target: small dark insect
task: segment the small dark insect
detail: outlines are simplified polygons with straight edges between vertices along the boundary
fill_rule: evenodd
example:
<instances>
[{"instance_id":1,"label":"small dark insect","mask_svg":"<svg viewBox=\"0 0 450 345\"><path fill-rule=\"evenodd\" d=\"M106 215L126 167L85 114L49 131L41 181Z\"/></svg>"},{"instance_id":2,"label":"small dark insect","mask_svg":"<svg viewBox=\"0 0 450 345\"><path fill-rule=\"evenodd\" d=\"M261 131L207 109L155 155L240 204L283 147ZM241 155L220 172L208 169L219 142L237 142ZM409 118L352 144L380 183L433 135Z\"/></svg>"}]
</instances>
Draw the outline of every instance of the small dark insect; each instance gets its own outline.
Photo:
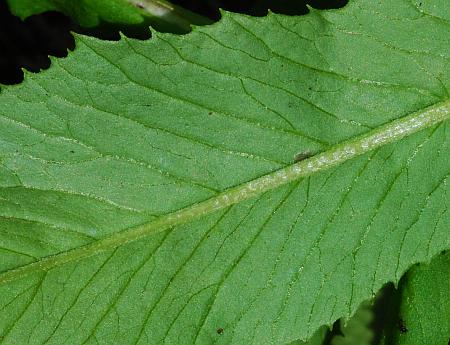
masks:
<instances>
[{"instance_id":1,"label":"small dark insect","mask_svg":"<svg viewBox=\"0 0 450 345\"><path fill-rule=\"evenodd\" d=\"M298 162L304 160L313 156L313 153L309 151L305 151L307 152L303 152L297 153L294 157L294 162Z\"/></svg>"},{"instance_id":2,"label":"small dark insect","mask_svg":"<svg viewBox=\"0 0 450 345\"><path fill-rule=\"evenodd\" d=\"M404 319L399 319L397 323L398 328L401 333L405 333L408 332L408 329L407 329L403 320Z\"/></svg>"},{"instance_id":3,"label":"small dark insect","mask_svg":"<svg viewBox=\"0 0 450 345\"><path fill-rule=\"evenodd\" d=\"M74 150L70 150L70 153L75 153L75 151Z\"/></svg>"},{"instance_id":4,"label":"small dark insect","mask_svg":"<svg viewBox=\"0 0 450 345\"><path fill-rule=\"evenodd\" d=\"M211 111L207 114L209 115L213 115L213 112Z\"/></svg>"},{"instance_id":5,"label":"small dark insect","mask_svg":"<svg viewBox=\"0 0 450 345\"><path fill-rule=\"evenodd\" d=\"M223 328L219 328L216 330L217 334L222 335L224 331L224 329Z\"/></svg>"}]
</instances>

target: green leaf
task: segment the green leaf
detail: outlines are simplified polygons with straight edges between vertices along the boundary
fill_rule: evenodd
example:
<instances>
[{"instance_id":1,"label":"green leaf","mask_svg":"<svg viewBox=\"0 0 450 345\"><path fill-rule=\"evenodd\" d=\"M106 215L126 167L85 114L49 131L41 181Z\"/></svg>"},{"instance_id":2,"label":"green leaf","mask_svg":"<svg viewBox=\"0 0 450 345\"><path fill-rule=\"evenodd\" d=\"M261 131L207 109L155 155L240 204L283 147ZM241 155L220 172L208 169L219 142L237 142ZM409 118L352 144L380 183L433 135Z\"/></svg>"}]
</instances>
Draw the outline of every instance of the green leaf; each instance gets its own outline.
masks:
<instances>
[{"instance_id":1,"label":"green leaf","mask_svg":"<svg viewBox=\"0 0 450 345\"><path fill-rule=\"evenodd\" d=\"M107 23L121 25L139 25L144 27L150 25L160 31L179 32L184 33L190 31L191 24L195 24L199 25L210 24L210 20L206 18L163 0L81 0L77 1L65 0L7 0L12 13L24 19L30 16L48 11L59 11L71 17L83 27L91 28L96 27L103 23Z\"/></svg>"},{"instance_id":2,"label":"green leaf","mask_svg":"<svg viewBox=\"0 0 450 345\"><path fill-rule=\"evenodd\" d=\"M296 340L288 344L289 345L323 345L328 331L328 329L326 326L322 326L306 341Z\"/></svg>"},{"instance_id":3,"label":"green leaf","mask_svg":"<svg viewBox=\"0 0 450 345\"><path fill-rule=\"evenodd\" d=\"M51 69L39 74L27 74L23 84L1 89L0 100L0 330L2 344L272 344L280 344L310 337L319 327L352 315L362 301L372 297L387 281L397 281L412 264L427 260L450 245L449 230L449 94L448 7L439 1L423 1L423 10L407 1L383 2L356 0L342 10L311 13L303 18L273 15L263 18L226 14L220 23L198 29L186 36L159 34L145 42L125 38L113 43L77 35L75 51L64 59L53 59ZM311 151L315 156L292 163Z\"/></svg>"},{"instance_id":4,"label":"green leaf","mask_svg":"<svg viewBox=\"0 0 450 345\"><path fill-rule=\"evenodd\" d=\"M450 301L448 297L450 289L450 254L448 251L446 254L440 255L433 259L429 265L423 264L413 267L402 280L401 292L402 298L402 303L400 307L400 324L395 325L396 330L394 344L401 344L416 345L423 344L438 344L446 345L450 339Z\"/></svg>"}]
</instances>

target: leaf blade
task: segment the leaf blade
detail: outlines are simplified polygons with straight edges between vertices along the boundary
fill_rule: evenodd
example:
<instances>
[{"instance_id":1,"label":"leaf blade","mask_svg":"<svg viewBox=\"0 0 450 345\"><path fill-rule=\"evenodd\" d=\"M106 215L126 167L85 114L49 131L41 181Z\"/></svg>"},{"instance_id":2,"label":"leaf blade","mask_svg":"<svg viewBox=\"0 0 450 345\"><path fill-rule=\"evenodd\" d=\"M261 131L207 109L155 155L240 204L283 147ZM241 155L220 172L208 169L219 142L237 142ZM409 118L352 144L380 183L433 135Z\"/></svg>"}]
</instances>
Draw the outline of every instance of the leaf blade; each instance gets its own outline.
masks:
<instances>
[{"instance_id":1,"label":"leaf blade","mask_svg":"<svg viewBox=\"0 0 450 345\"><path fill-rule=\"evenodd\" d=\"M128 243L142 238L186 223L211 213L258 196L271 190L309 176L340 164L346 161L401 139L418 131L435 126L446 120L450 119L450 101L437 104L376 129L358 138L339 144L324 152L307 159L227 190L209 199L160 217L149 223L145 223L136 227L119 232L92 243L67 252L63 252L54 256L0 274L0 284L19 278L39 270L45 271L70 262L83 259L102 252L111 250Z\"/></svg>"},{"instance_id":2,"label":"leaf blade","mask_svg":"<svg viewBox=\"0 0 450 345\"><path fill-rule=\"evenodd\" d=\"M236 15L212 27L199 29L185 38L163 35L147 43L124 39L117 43L78 38L77 50L65 60L53 60L52 68L40 76L28 75L24 85L2 89L2 151L1 232L7 254L2 251L3 271L27 262L19 253L39 258L84 245L184 207L291 164L298 152L321 151L430 105L446 101L445 49L436 45L437 56L421 53L413 56L426 66L438 62L431 77L419 69L416 80L410 73L417 65L408 52L396 52L391 75L377 64L367 72L356 48L345 59L338 45L353 43L354 48L366 43L390 56L383 43L354 37L342 28L353 25L354 7L345 8L342 23L336 23L337 10L321 16L316 13L298 19L276 16L258 20ZM320 326L350 313L387 281L397 280L412 263L421 261L448 247L448 163L444 153L448 151L448 121L409 136L395 145L387 145L319 173L263 193L257 200L250 199L179 226L179 230L159 233L91 257L24 278L0 286L3 310L0 326L4 344L31 341L38 343L128 342L207 343L279 343L307 337ZM408 29L411 17L403 21L384 19L385 25L397 29L408 45L414 41ZM280 37L296 33L305 37L303 45L286 47ZM355 68L344 72L331 63L335 56L342 66L355 64ZM319 43L327 38L330 44L327 52ZM243 39L236 40L226 41L236 31ZM447 29L433 27L444 35ZM373 52L366 46L363 56ZM315 54L304 53L306 46Z\"/></svg>"}]
</instances>

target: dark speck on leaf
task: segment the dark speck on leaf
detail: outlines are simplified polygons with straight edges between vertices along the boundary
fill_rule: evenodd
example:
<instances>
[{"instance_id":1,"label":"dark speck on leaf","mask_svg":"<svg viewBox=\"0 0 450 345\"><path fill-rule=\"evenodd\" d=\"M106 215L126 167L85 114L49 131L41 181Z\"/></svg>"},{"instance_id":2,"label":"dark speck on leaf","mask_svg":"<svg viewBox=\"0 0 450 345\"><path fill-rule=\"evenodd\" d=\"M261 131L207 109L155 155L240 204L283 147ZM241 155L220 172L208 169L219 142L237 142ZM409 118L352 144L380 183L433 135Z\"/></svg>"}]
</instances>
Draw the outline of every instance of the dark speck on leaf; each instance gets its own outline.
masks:
<instances>
[{"instance_id":1,"label":"dark speck on leaf","mask_svg":"<svg viewBox=\"0 0 450 345\"><path fill-rule=\"evenodd\" d=\"M213 115L213 112L211 111L207 114L212 115Z\"/></svg>"},{"instance_id":2,"label":"dark speck on leaf","mask_svg":"<svg viewBox=\"0 0 450 345\"><path fill-rule=\"evenodd\" d=\"M305 159L309 158L313 156L313 153L308 151L307 152L303 152L297 153L294 157L294 162L299 162Z\"/></svg>"},{"instance_id":3,"label":"dark speck on leaf","mask_svg":"<svg viewBox=\"0 0 450 345\"><path fill-rule=\"evenodd\" d=\"M75 151L74 150L70 150L70 153L75 153Z\"/></svg>"},{"instance_id":4,"label":"dark speck on leaf","mask_svg":"<svg viewBox=\"0 0 450 345\"><path fill-rule=\"evenodd\" d=\"M397 323L399 330L401 333L405 333L409 330L406 327L406 326L403 320L401 319L399 319Z\"/></svg>"},{"instance_id":5,"label":"dark speck on leaf","mask_svg":"<svg viewBox=\"0 0 450 345\"><path fill-rule=\"evenodd\" d=\"M216 330L217 334L222 335L224 331L224 329L223 328L219 328Z\"/></svg>"}]
</instances>

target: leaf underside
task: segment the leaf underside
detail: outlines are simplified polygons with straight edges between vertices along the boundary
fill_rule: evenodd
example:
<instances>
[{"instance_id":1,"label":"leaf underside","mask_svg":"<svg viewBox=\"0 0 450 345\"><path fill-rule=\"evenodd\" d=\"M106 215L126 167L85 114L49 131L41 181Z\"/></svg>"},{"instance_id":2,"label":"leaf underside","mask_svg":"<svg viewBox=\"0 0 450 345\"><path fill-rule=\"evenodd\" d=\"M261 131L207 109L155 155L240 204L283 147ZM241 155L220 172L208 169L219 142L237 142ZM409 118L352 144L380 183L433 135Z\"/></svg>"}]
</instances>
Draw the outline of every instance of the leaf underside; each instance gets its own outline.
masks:
<instances>
[{"instance_id":1,"label":"leaf underside","mask_svg":"<svg viewBox=\"0 0 450 345\"><path fill-rule=\"evenodd\" d=\"M218 210L212 209L166 231L155 233L67 263L62 258L70 249L82 254L84 248L121 234L127 229L161 219L259 177L291 165L299 154L322 152L418 111L448 101L450 10L442 1L402 1L377 3L367 0L355 0L342 10L311 13L301 17L274 15L259 19L229 13L216 25L196 29L187 36L160 34L145 42L124 38L117 42L106 42L82 36L76 38L77 49L65 59L53 59L51 69L37 75L28 74L20 86L4 87L0 95L0 272L0 336L3 344L281 344L311 336L318 327L350 314L388 281L398 281L408 267L449 247L449 124L448 120L354 158ZM13 279L2 279L21 267L33 267L33 271ZM50 259L52 269L39 270L39 263Z\"/></svg>"}]
</instances>

